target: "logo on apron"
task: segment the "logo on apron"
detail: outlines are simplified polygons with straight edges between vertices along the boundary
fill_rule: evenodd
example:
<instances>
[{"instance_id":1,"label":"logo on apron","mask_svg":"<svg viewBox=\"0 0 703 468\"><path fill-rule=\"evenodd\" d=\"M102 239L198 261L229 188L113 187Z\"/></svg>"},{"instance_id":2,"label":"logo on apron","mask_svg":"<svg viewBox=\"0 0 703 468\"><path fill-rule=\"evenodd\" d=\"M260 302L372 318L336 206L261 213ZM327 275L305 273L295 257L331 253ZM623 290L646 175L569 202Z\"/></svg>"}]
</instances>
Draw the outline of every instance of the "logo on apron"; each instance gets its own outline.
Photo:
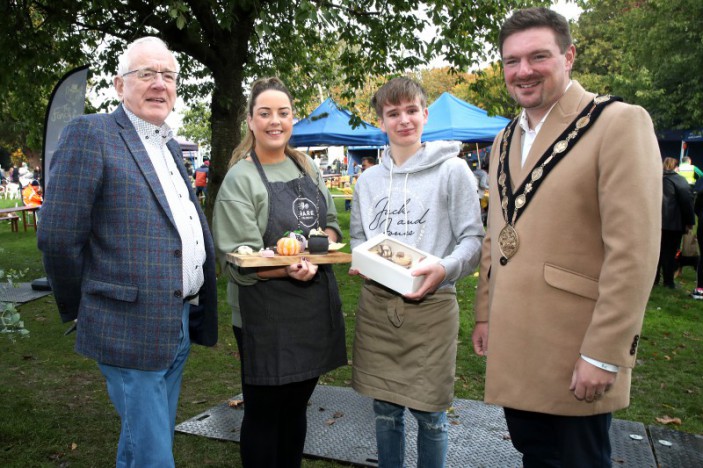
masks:
<instances>
[{"instance_id":1,"label":"logo on apron","mask_svg":"<svg viewBox=\"0 0 703 468\"><path fill-rule=\"evenodd\" d=\"M298 197L293 202L293 212L300 224L308 228L311 228L318 225L318 207L310 199L303 197Z\"/></svg>"}]
</instances>

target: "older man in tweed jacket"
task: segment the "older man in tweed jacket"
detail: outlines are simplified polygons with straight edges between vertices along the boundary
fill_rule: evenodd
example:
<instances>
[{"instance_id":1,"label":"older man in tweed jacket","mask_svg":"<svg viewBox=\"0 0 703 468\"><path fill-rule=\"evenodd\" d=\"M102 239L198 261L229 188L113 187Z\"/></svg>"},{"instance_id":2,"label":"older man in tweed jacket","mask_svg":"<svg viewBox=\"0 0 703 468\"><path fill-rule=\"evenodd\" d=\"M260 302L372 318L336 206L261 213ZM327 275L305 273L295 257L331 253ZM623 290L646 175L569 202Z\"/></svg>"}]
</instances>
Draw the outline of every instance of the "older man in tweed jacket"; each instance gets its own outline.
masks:
<instances>
[{"instance_id":1,"label":"older man in tweed jacket","mask_svg":"<svg viewBox=\"0 0 703 468\"><path fill-rule=\"evenodd\" d=\"M121 58L114 85L123 103L111 114L81 116L66 127L51 162L50 175L37 239L62 320L77 320L76 351L97 361L107 383L108 393L123 423L117 455L117 466L175 466L172 451L175 417L183 369L192 342L211 346L217 342L217 325L214 247L208 225L191 188L179 148L165 122L175 103L178 74L177 61L163 42L150 36L133 42Z\"/></svg>"}]
</instances>

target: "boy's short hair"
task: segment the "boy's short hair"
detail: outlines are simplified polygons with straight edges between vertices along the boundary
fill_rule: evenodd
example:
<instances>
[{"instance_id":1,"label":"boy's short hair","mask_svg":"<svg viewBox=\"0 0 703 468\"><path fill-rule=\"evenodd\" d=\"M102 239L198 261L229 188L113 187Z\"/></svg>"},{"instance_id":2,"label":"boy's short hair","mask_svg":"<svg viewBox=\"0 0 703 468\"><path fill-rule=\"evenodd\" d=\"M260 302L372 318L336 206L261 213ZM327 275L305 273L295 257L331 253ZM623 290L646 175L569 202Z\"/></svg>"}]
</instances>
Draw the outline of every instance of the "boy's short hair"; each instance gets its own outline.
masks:
<instances>
[{"instance_id":1,"label":"boy's short hair","mask_svg":"<svg viewBox=\"0 0 703 468\"><path fill-rule=\"evenodd\" d=\"M374 95L371 100L371 105L375 110L379 118L383 118L383 107L389 104L394 105L398 105L405 101L414 101L418 96L420 99L421 107L424 109L427 105L427 98L426 93L420 84L406 77L397 77L392 79L382 86Z\"/></svg>"}]
</instances>

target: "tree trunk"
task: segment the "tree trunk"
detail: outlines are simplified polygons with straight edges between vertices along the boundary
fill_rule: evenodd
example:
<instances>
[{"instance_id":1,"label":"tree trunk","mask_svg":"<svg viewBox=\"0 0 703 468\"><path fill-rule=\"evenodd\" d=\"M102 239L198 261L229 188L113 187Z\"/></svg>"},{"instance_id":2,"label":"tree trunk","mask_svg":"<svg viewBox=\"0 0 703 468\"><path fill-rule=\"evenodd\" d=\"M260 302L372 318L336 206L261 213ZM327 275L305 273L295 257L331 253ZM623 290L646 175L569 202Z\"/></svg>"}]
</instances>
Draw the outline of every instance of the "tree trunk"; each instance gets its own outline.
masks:
<instances>
[{"instance_id":1,"label":"tree trunk","mask_svg":"<svg viewBox=\"0 0 703 468\"><path fill-rule=\"evenodd\" d=\"M241 139L241 123L246 103L242 90L242 74L231 69L223 70L221 74L215 74L215 84L212 96L211 113L211 126L212 130L211 155L205 213L209 223L211 223L215 199L228 169L229 163L233 149L238 145Z\"/></svg>"},{"instance_id":2,"label":"tree trunk","mask_svg":"<svg viewBox=\"0 0 703 468\"><path fill-rule=\"evenodd\" d=\"M244 69L249 59L249 43L254 30L254 23L258 12L250 6L236 9L232 13L238 20L232 28L221 28L211 25L212 29L206 30L206 36L214 38L209 51L201 58L201 62L208 67L212 75L214 83L211 106L211 128L212 132L211 149L211 157L205 211L208 222L212 225L214 204L222 182L228 170L232 152L241 140L241 119L245 115L246 99L243 93Z\"/></svg>"}]
</instances>

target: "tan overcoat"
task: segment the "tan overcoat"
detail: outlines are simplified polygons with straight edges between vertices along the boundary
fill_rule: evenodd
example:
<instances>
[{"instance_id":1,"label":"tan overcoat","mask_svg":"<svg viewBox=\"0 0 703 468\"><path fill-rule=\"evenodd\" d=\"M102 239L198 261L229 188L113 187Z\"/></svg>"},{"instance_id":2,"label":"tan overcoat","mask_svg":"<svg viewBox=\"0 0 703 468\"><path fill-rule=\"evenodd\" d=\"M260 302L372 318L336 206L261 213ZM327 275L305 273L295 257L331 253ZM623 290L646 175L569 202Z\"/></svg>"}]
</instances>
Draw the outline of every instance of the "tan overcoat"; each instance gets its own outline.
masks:
<instances>
[{"instance_id":1,"label":"tan overcoat","mask_svg":"<svg viewBox=\"0 0 703 468\"><path fill-rule=\"evenodd\" d=\"M517 252L506 265L501 265L497 239L505 223L501 207L497 179L501 134L495 140L490 162L490 203L487 234L484 241L476 306L476 320L489 323L485 399L489 403L517 409L560 415L588 415L609 412L628 406L631 375L646 305L653 283L658 256L661 220L661 159L651 120L644 108L617 102L608 106L592 126L548 175L515 225L520 244ZM537 161L594 96L575 81L550 112L534 143L525 165L521 167L521 133L519 125L514 133L509 159L513 190L529 176ZM614 386L602 399L593 403L578 401L569 390L573 369L580 354L621 367Z\"/></svg>"}]
</instances>

